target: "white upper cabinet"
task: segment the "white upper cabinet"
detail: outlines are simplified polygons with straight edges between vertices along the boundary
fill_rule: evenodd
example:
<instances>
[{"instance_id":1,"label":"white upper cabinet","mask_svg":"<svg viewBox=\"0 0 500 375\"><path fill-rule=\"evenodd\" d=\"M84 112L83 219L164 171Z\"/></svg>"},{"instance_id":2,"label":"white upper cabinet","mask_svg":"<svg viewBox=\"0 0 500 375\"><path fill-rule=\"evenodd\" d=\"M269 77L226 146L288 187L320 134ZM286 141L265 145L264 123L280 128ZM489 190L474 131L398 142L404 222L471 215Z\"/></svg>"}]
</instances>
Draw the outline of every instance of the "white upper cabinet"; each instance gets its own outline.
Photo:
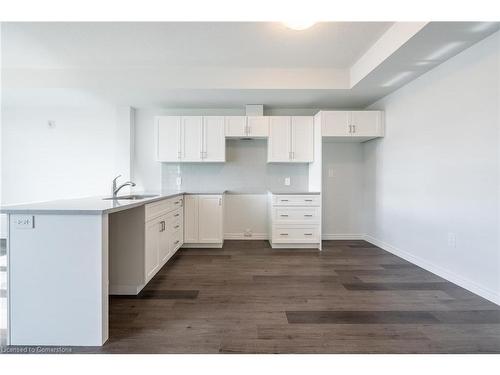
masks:
<instances>
[{"instance_id":1,"label":"white upper cabinet","mask_svg":"<svg viewBox=\"0 0 500 375\"><path fill-rule=\"evenodd\" d=\"M269 133L269 117L265 116L247 116L247 135L251 137L259 138L263 138L268 137Z\"/></svg>"},{"instance_id":2,"label":"white upper cabinet","mask_svg":"<svg viewBox=\"0 0 500 375\"><path fill-rule=\"evenodd\" d=\"M351 116L350 123L353 136L383 136L382 121L382 113L379 111L352 111Z\"/></svg>"},{"instance_id":3,"label":"white upper cabinet","mask_svg":"<svg viewBox=\"0 0 500 375\"><path fill-rule=\"evenodd\" d=\"M349 135L350 111L325 111L321 112L322 126L322 136L345 136Z\"/></svg>"},{"instance_id":4,"label":"white upper cabinet","mask_svg":"<svg viewBox=\"0 0 500 375\"><path fill-rule=\"evenodd\" d=\"M203 134L203 122L201 116L182 116L181 120L182 122L182 130L181 141L182 157L181 161L186 162L197 162L202 161L203 149L202 150Z\"/></svg>"},{"instance_id":5,"label":"white upper cabinet","mask_svg":"<svg viewBox=\"0 0 500 375\"><path fill-rule=\"evenodd\" d=\"M313 162L314 160L314 119L310 116L291 116L291 128L292 158L294 162Z\"/></svg>"},{"instance_id":6,"label":"white upper cabinet","mask_svg":"<svg viewBox=\"0 0 500 375\"><path fill-rule=\"evenodd\" d=\"M314 130L312 116L271 116L269 126L268 157L268 162L301 162L305 163L312 162L314 159L313 149L314 150L313 138Z\"/></svg>"},{"instance_id":7,"label":"white upper cabinet","mask_svg":"<svg viewBox=\"0 0 500 375\"><path fill-rule=\"evenodd\" d=\"M334 140L359 141L361 142L375 138L384 136L383 114L382 111L321 111L320 115L322 132L322 136L330 138Z\"/></svg>"},{"instance_id":8,"label":"white upper cabinet","mask_svg":"<svg viewBox=\"0 0 500 375\"><path fill-rule=\"evenodd\" d=\"M205 162L225 162L225 125L223 116L205 116L203 119L203 136L202 157Z\"/></svg>"},{"instance_id":9,"label":"white upper cabinet","mask_svg":"<svg viewBox=\"0 0 500 375\"><path fill-rule=\"evenodd\" d=\"M264 138L268 137L269 131L269 118L264 116L225 116L225 136L229 138L244 138L248 137L253 138Z\"/></svg>"},{"instance_id":10,"label":"white upper cabinet","mask_svg":"<svg viewBox=\"0 0 500 375\"><path fill-rule=\"evenodd\" d=\"M247 137L247 120L246 116L225 116L225 137L234 137L236 138L241 137Z\"/></svg>"},{"instance_id":11,"label":"white upper cabinet","mask_svg":"<svg viewBox=\"0 0 500 375\"><path fill-rule=\"evenodd\" d=\"M182 157L181 140L181 117L177 116L157 117L157 161L180 161Z\"/></svg>"},{"instance_id":12,"label":"white upper cabinet","mask_svg":"<svg viewBox=\"0 0 500 375\"><path fill-rule=\"evenodd\" d=\"M291 162L291 120L289 116L270 116L269 130L268 151L268 162Z\"/></svg>"},{"instance_id":13,"label":"white upper cabinet","mask_svg":"<svg viewBox=\"0 0 500 375\"><path fill-rule=\"evenodd\" d=\"M157 126L156 132L157 138L157 160L164 162L225 162L225 145L224 116L162 116L156 118Z\"/></svg>"}]
</instances>

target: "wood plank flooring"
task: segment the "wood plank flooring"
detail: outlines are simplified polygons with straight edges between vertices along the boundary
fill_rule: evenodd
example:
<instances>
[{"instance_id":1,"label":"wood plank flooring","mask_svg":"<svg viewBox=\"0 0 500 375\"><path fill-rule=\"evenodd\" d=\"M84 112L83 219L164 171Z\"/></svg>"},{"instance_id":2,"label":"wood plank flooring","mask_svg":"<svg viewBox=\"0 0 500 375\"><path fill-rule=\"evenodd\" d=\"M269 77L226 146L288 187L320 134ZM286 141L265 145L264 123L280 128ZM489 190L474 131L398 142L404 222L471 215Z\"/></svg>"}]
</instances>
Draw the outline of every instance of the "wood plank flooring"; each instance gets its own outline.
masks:
<instances>
[{"instance_id":1,"label":"wood plank flooring","mask_svg":"<svg viewBox=\"0 0 500 375\"><path fill-rule=\"evenodd\" d=\"M374 246L364 241L325 241L323 253L313 250L271 249L266 241L226 241L223 249L182 249L156 276L138 297L110 297L110 339L102 348L73 348L73 352L122 353L500 353L500 310L498 306Z\"/></svg>"}]
</instances>

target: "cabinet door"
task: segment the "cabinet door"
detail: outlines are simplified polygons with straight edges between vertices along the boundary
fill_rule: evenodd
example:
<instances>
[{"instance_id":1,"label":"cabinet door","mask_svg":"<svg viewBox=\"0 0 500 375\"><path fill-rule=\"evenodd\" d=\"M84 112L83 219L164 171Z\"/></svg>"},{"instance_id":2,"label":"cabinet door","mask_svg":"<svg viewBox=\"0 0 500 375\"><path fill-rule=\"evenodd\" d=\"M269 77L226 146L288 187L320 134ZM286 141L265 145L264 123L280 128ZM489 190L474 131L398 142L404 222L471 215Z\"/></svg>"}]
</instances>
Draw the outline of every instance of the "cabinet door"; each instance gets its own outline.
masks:
<instances>
[{"instance_id":1,"label":"cabinet door","mask_svg":"<svg viewBox=\"0 0 500 375\"><path fill-rule=\"evenodd\" d=\"M167 229L167 216L163 216L158 219L160 228L159 229L159 260L160 264L166 261L171 255L172 250L171 245L171 238L170 233Z\"/></svg>"},{"instance_id":2,"label":"cabinet door","mask_svg":"<svg viewBox=\"0 0 500 375\"><path fill-rule=\"evenodd\" d=\"M269 129L268 152L268 162L287 162L291 161L291 120L289 116L271 116L269 122Z\"/></svg>"},{"instance_id":3,"label":"cabinet door","mask_svg":"<svg viewBox=\"0 0 500 375\"><path fill-rule=\"evenodd\" d=\"M194 162L202 160L202 155L203 125L202 116L182 116L182 161Z\"/></svg>"},{"instance_id":4,"label":"cabinet door","mask_svg":"<svg viewBox=\"0 0 500 375\"><path fill-rule=\"evenodd\" d=\"M222 221L222 214L223 210L222 203L222 196L218 195L199 195L198 200L199 208L198 212L199 228L199 243L221 243L223 240L223 235L222 230L223 226Z\"/></svg>"},{"instance_id":5,"label":"cabinet door","mask_svg":"<svg viewBox=\"0 0 500 375\"><path fill-rule=\"evenodd\" d=\"M322 121L322 136L343 136L350 135L350 127L349 129L350 121L350 111L326 111L321 113Z\"/></svg>"},{"instance_id":6,"label":"cabinet door","mask_svg":"<svg viewBox=\"0 0 500 375\"><path fill-rule=\"evenodd\" d=\"M247 116L247 124L248 136L261 138L268 137L269 133L269 117L263 116Z\"/></svg>"},{"instance_id":7,"label":"cabinet door","mask_svg":"<svg viewBox=\"0 0 500 375\"><path fill-rule=\"evenodd\" d=\"M199 242L198 219L198 196L194 195L185 195L184 200L184 243L195 243Z\"/></svg>"},{"instance_id":8,"label":"cabinet door","mask_svg":"<svg viewBox=\"0 0 500 375\"><path fill-rule=\"evenodd\" d=\"M179 161L181 157L181 117L177 116L163 116L157 118L157 161L170 162Z\"/></svg>"},{"instance_id":9,"label":"cabinet door","mask_svg":"<svg viewBox=\"0 0 500 375\"><path fill-rule=\"evenodd\" d=\"M374 136L381 135L381 111L351 111L351 118L350 123L352 126L352 135L359 136Z\"/></svg>"},{"instance_id":10,"label":"cabinet door","mask_svg":"<svg viewBox=\"0 0 500 375\"><path fill-rule=\"evenodd\" d=\"M247 120L246 116L225 116L225 137L246 137L247 135L246 128L247 130Z\"/></svg>"},{"instance_id":11,"label":"cabinet door","mask_svg":"<svg viewBox=\"0 0 500 375\"><path fill-rule=\"evenodd\" d=\"M155 219L150 221L145 224L145 270L146 282L153 277L159 267L159 243L160 237L159 235L161 227L159 220Z\"/></svg>"},{"instance_id":12,"label":"cabinet door","mask_svg":"<svg viewBox=\"0 0 500 375\"><path fill-rule=\"evenodd\" d=\"M210 162L225 162L225 135L224 116L203 116L203 161Z\"/></svg>"},{"instance_id":13,"label":"cabinet door","mask_svg":"<svg viewBox=\"0 0 500 375\"><path fill-rule=\"evenodd\" d=\"M291 126L292 158L294 162L314 162L314 121L312 116L292 116L291 121Z\"/></svg>"}]
</instances>

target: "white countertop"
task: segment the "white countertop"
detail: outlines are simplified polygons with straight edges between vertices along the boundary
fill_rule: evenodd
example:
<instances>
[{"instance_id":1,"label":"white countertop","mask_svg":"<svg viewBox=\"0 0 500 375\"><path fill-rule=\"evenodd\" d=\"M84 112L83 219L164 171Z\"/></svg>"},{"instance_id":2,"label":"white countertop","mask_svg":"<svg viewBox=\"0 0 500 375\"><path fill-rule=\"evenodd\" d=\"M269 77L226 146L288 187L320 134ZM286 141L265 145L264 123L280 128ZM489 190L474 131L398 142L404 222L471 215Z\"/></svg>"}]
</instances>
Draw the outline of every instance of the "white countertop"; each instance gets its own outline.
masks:
<instances>
[{"instance_id":1,"label":"white countertop","mask_svg":"<svg viewBox=\"0 0 500 375\"><path fill-rule=\"evenodd\" d=\"M275 190L270 190L269 192L274 195L317 195L321 194L320 192L316 191L304 191L297 190L299 191Z\"/></svg>"},{"instance_id":2,"label":"white countertop","mask_svg":"<svg viewBox=\"0 0 500 375\"><path fill-rule=\"evenodd\" d=\"M0 208L0 213L31 214L65 214L70 215L93 214L103 214L116 212L141 206L148 203L185 194L224 194L225 191L194 192L188 191L168 191L166 192L134 192L131 194L146 194L155 196L137 200L103 199L107 196L88 197L29 203L16 205L4 206Z\"/></svg>"}]
</instances>

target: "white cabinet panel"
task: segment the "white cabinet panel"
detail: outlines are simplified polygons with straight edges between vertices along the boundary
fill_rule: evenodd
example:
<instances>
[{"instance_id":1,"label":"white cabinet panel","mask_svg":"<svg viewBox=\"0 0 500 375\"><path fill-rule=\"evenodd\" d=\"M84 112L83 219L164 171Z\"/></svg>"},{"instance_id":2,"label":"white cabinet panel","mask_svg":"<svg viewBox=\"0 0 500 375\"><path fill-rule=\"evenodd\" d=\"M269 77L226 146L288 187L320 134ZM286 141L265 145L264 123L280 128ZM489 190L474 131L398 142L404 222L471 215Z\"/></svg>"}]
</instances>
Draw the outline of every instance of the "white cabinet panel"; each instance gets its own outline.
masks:
<instances>
[{"instance_id":1,"label":"white cabinet panel","mask_svg":"<svg viewBox=\"0 0 500 375\"><path fill-rule=\"evenodd\" d=\"M202 116L182 116L182 160L190 162L202 161L202 145L203 135Z\"/></svg>"},{"instance_id":2,"label":"white cabinet panel","mask_svg":"<svg viewBox=\"0 0 500 375\"><path fill-rule=\"evenodd\" d=\"M202 152L203 160L209 162L221 162L225 161L225 131L224 116L203 116L203 148Z\"/></svg>"},{"instance_id":3,"label":"white cabinet panel","mask_svg":"<svg viewBox=\"0 0 500 375\"><path fill-rule=\"evenodd\" d=\"M160 238L159 233L161 225L158 219L149 221L145 225L145 272L146 282L150 280L157 270L159 266L159 254Z\"/></svg>"},{"instance_id":4,"label":"white cabinet panel","mask_svg":"<svg viewBox=\"0 0 500 375\"><path fill-rule=\"evenodd\" d=\"M291 116L291 142L292 146L291 150L292 154L291 155L294 162L310 162L314 161L314 128L313 117L309 116Z\"/></svg>"},{"instance_id":5,"label":"white cabinet panel","mask_svg":"<svg viewBox=\"0 0 500 375\"><path fill-rule=\"evenodd\" d=\"M353 135L358 136L364 136L381 135L381 111L352 111L351 114L350 124L352 125L352 131Z\"/></svg>"},{"instance_id":6,"label":"white cabinet panel","mask_svg":"<svg viewBox=\"0 0 500 375\"><path fill-rule=\"evenodd\" d=\"M269 122L268 156L268 162L289 162L291 159L291 118L288 116L271 116Z\"/></svg>"},{"instance_id":7,"label":"white cabinet panel","mask_svg":"<svg viewBox=\"0 0 500 375\"><path fill-rule=\"evenodd\" d=\"M167 216L163 216L159 218L159 262L163 263L167 261L171 254L171 243L170 234L167 228Z\"/></svg>"},{"instance_id":8,"label":"white cabinet panel","mask_svg":"<svg viewBox=\"0 0 500 375\"><path fill-rule=\"evenodd\" d=\"M247 116L247 135L253 137L261 138L268 137L269 133L269 117L263 116Z\"/></svg>"},{"instance_id":9,"label":"white cabinet panel","mask_svg":"<svg viewBox=\"0 0 500 375\"><path fill-rule=\"evenodd\" d=\"M198 197L195 195L186 195L184 198L184 243L190 243L188 242L194 243L198 242L198 238L199 234L198 229Z\"/></svg>"},{"instance_id":10,"label":"white cabinet panel","mask_svg":"<svg viewBox=\"0 0 500 375\"><path fill-rule=\"evenodd\" d=\"M222 224L222 197L218 195L199 195L198 201L199 241L201 243L220 243L223 241Z\"/></svg>"},{"instance_id":11,"label":"white cabinet panel","mask_svg":"<svg viewBox=\"0 0 500 375\"><path fill-rule=\"evenodd\" d=\"M326 111L321 113L322 119L322 136L345 136L349 135L350 115L350 111Z\"/></svg>"},{"instance_id":12,"label":"white cabinet panel","mask_svg":"<svg viewBox=\"0 0 500 375\"><path fill-rule=\"evenodd\" d=\"M165 116L157 118L157 161L178 161L181 157L181 116Z\"/></svg>"},{"instance_id":13,"label":"white cabinet panel","mask_svg":"<svg viewBox=\"0 0 500 375\"><path fill-rule=\"evenodd\" d=\"M247 116L225 116L225 137L247 137Z\"/></svg>"},{"instance_id":14,"label":"white cabinet panel","mask_svg":"<svg viewBox=\"0 0 500 375\"><path fill-rule=\"evenodd\" d=\"M318 114L321 120L322 136L328 139L343 141L360 142L366 141L375 138L384 136L384 128L382 119L383 115L382 111L322 111Z\"/></svg>"}]
</instances>

